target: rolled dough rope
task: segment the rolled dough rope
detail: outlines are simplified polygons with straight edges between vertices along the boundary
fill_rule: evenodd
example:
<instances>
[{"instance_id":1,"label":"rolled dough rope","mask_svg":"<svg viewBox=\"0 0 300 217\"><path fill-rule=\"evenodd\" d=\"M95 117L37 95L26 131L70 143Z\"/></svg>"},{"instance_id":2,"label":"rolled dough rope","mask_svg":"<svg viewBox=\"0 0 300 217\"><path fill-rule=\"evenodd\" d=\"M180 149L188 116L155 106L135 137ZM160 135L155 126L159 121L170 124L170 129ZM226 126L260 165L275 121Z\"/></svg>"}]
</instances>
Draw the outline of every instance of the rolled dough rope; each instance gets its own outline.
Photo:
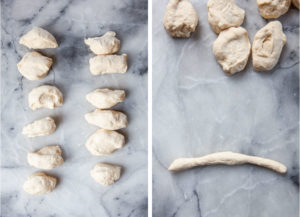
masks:
<instances>
[{"instance_id":1,"label":"rolled dough rope","mask_svg":"<svg viewBox=\"0 0 300 217\"><path fill-rule=\"evenodd\" d=\"M206 155L202 157L196 158L179 158L173 161L168 170L172 171L176 171L183 170L191 168L198 166L214 165L218 164L233 165L247 164L251 164L267 168L275 171L279 173L286 173L287 169L286 166L276 161L264 158L237 153L229 152L216 152L218 153L214 153Z\"/></svg>"}]
</instances>

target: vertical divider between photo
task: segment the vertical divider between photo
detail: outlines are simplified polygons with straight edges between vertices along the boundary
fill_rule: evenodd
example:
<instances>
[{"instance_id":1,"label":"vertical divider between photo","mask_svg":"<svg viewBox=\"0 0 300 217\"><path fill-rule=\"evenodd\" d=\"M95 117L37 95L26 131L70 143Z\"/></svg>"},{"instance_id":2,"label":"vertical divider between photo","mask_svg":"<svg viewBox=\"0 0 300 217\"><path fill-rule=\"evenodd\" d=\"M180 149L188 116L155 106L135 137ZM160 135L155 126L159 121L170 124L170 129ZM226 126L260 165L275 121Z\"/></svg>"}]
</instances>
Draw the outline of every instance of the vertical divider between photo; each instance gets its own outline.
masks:
<instances>
[{"instance_id":1,"label":"vertical divider between photo","mask_svg":"<svg viewBox=\"0 0 300 217\"><path fill-rule=\"evenodd\" d=\"M152 0L148 0L148 217L152 217Z\"/></svg>"}]
</instances>

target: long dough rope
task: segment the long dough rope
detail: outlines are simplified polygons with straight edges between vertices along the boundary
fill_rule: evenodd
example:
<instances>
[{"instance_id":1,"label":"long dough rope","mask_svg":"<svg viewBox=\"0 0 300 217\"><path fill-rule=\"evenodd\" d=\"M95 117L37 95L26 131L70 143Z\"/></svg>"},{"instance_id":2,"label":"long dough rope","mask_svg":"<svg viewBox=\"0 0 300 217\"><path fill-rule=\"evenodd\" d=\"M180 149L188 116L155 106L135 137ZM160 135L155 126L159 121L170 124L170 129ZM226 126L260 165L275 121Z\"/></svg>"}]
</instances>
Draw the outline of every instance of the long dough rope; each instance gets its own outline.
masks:
<instances>
[{"instance_id":1,"label":"long dough rope","mask_svg":"<svg viewBox=\"0 0 300 217\"><path fill-rule=\"evenodd\" d=\"M172 171L176 171L183 170L191 168L198 166L213 165L217 164L234 165L247 164L251 164L267 168L275 171L279 173L286 173L287 169L286 166L276 161L264 158L237 153L231 152L216 152L218 153L209 154L202 157L196 158L179 158L173 161L168 170Z\"/></svg>"}]
</instances>

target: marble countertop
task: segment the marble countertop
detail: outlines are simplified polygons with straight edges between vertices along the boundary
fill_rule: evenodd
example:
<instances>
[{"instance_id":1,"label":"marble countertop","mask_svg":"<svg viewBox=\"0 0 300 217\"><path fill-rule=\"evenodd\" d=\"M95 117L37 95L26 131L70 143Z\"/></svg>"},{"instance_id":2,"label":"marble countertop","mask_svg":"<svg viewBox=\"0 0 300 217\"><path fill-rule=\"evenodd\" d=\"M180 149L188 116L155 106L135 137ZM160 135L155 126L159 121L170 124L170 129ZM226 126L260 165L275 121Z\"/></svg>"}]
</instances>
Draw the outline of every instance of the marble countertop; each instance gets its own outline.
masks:
<instances>
[{"instance_id":1,"label":"marble countertop","mask_svg":"<svg viewBox=\"0 0 300 217\"><path fill-rule=\"evenodd\" d=\"M279 18L283 25L284 31L287 37L287 41L278 64L273 71L262 73L253 72L251 60L244 71L230 77L225 74L215 60L212 50L212 45L217 36L209 26L207 16L206 1L191 0L197 11L199 18L199 25L190 39L172 39L163 28L162 21L167 1L153 0L153 162L153 216L158 217L281 217L297 217L299 213L299 123L299 11L292 7L285 15ZM248 165L230 167L226 166L213 166L193 169L178 173L169 173L167 169L171 162L178 157L195 157L219 151L232 151L269 158L280 161L288 167L287 175L281 175L266 169ZM246 11L246 17L242 26L248 30L251 43L255 33L268 22L260 16L255 1L236 0L236 3Z\"/></svg>"},{"instance_id":2,"label":"marble countertop","mask_svg":"<svg viewBox=\"0 0 300 217\"><path fill-rule=\"evenodd\" d=\"M138 1L128 0L95 1L67 0L54 1L44 0L5 0L0 2L2 8L1 31L2 42L1 87L1 106L2 116L1 145L1 216L6 217L24 216L69 217L99 216L103 217L122 216L147 216L147 59L147 0ZM91 155L84 146L87 137L94 132L97 128L86 123L83 115L95 108L85 100L85 94L99 87L121 88L126 90L127 96L125 101L113 108L127 113L129 120L129 126L121 131L127 136L127 145L110 156L102 157L96 157ZM55 36L59 44L58 49L48 49L41 52L56 59L54 65L47 77L39 81L30 81L22 77L16 68L16 64L29 49L18 43L19 38L34 26L39 26L46 29ZM90 36L103 35L107 30L114 30L121 41L121 48L120 53L127 53L129 57L129 71L125 74L106 75L95 77L90 74L88 61L93 55L84 43L83 38ZM64 165L47 172L59 178L58 186L52 193L40 196L32 196L25 193L22 189L23 183L31 173L39 170L29 166L26 159L27 152L52 144L57 144L62 147L65 160ZM31 89L42 84L52 84L58 87L64 94L64 103L62 107L51 110L44 109L33 111L28 107L27 96ZM109 187L105 187L98 184L90 177L90 169L98 162L116 163L124 167L123 173L119 181ZM23 126L36 119L46 116L53 116L59 124L55 133L46 137L42 137L33 139L25 138L21 133Z\"/></svg>"}]
</instances>

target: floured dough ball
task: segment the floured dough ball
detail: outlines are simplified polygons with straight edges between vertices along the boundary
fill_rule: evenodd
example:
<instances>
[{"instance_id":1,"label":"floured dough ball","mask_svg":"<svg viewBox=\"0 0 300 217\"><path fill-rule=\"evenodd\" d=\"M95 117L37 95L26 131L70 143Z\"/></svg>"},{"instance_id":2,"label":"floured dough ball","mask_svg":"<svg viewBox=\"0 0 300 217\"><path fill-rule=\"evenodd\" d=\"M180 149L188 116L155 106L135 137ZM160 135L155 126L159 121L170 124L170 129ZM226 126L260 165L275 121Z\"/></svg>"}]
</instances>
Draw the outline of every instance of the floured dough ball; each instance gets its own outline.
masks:
<instances>
[{"instance_id":1,"label":"floured dough ball","mask_svg":"<svg viewBox=\"0 0 300 217\"><path fill-rule=\"evenodd\" d=\"M98 75L110 73L125 73L127 70L127 54L123 54L121 55L103 55L105 56L100 55L90 58L89 62L90 64L90 70L91 74L96 75Z\"/></svg>"},{"instance_id":2,"label":"floured dough ball","mask_svg":"<svg viewBox=\"0 0 300 217\"><path fill-rule=\"evenodd\" d=\"M282 24L278 21L272 21L265 26L257 32L254 38L252 48L252 58L253 66L256 71L260 71L271 70L277 63L279 59L282 49L286 42L286 37L282 30Z\"/></svg>"},{"instance_id":3,"label":"floured dough ball","mask_svg":"<svg viewBox=\"0 0 300 217\"><path fill-rule=\"evenodd\" d=\"M99 129L93 134L89 137L85 145L91 154L99 156L111 154L115 151L121 148L125 145L125 137L121 134L115 131L106 130L102 129Z\"/></svg>"},{"instance_id":4,"label":"floured dough ball","mask_svg":"<svg viewBox=\"0 0 300 217\"><path fill-rule=\"evenodd\" d=\"M36 172L38 173L34 173L28 177L27 181L24 183L23 188L24 191L30 194L44 194L52 192L56 186L57 181L56 178L53 177L46 174L42 172Z\"/></svg>"},{"instance_id":5,"label":"floured dough ball","mask_svg":"<svg viewBox=\"0 0 300 217\"><path fill-rule=\"evenodd\" d=\"M40 53L36 52L29 52L25 54L25 55L17 65L19 72L25 77L29 80L39 80L43 78L47 75L49 70L53 63L52 59L42 55Z\"/></svg>"},{"instance_id":6,"label":"floured dough ball","mask_svg":"<svg viewBox=\"0 0 300 217\"><path fill-rule=\"evenodd\" d=\"M214 31L217 33L219 33L223 30L227 29L231 27L239 27L243 22L245 15L245 11L239 7L238 7L234 1L235 0L209 0L207 4L208 12L208 19L209 23Z\"/></svg>"},{"instance_id":7,"label":"floured dough ball","mask_svg":"<svg viewBox=\"0 0 300 217\"><path fill-rule=\"evenodd\" d=\"M259 9L260 15L266 19L278 18L279 17L287 12L290 6L291 2L291 0L257 0L257 4Z\"/></svg>"},{"instance_id":8,"label":"floured dough ball","mask_svg":"<svg viewBox=\"0 0 300 217\"><path fill-rule=\"evenodd\" d=\"M26 125L23 129L22 134L26 136L31 138L39 136L44 136L49 135L54 132L56 128L55 122L51 117L47 117L42 119L34 121L33 123Z\"/></svg>"},{"instance_id":9,"label":"floured dough ball","mask_svg":"<svg viewBox=\"0 0 300 217\"><path fill-rule=\"evenodd\" d=\"M101 128L109 130L117 130L126 127L128 123L127 121L127 117L124 113L116 111L110 110L105 110L97 109L92 112L86 114L85 117L86 121L90 124L95 125Z\"/></svg>"},{"instance_id":10,"label":"floured dough ball","mask_svg":"<svg viewBox=\"0 0 300 217\"><path fill-rule=\"evenodd\" d=\"M105 109L113 107L115 105L120 102L123 102L125 98L125 91L123 90L113 90L105 88L106 89L97 89L93 91L86 95L86 98L88 102L89 102L96 107L101 109Z\"/></svg>"},{"instance_id":11,"label":"floured dough ball","mask_svg":"<svg viewBox=\"0 0 300 217\"><path fill-rule=\"evenodd\" d=\"M292 0L293 5L297 8L299 9L300 4L300 0Z\"/></svg>"},{"instance_id":12,"label":"floured dough ball","mask_svg":"<svg viewBox=\"0 0 300 217\"><path fill-rule=\"evenodd\" d=\"M247 31L241 27L232 27L228 29L221 32L216 40L213 45L213 52L218 62L222 67L225 72L229 74L234 74L243 70L247 63L250 53L251 45L249 40Z\"/></svg>"},{"instance_id":13,"label":"floured dough ball","mask_svg":"<svg viewBox=\"0 0 300 217\"><path fill-rule=\"evenodd\" d=\"M90 172L92 179L93 177L95 181L102 185L107 186L111 185L120 178L121 172L121 167L116 165L109 164L103 163L97 163Z\"/></svg>"},{"instance_id":14,"label":"floured dough ball","mask_svg":"<svg viewBox=\"0 0 300 217\"><path fill-rule=\"evenodd\" d=\"M89 46L90 50L94 53L98 55L112 54L118 51L119 51L120 47L120 40L119 40L115 37L117 33L110 31L101 36L101 37L88 38L84 40L85 44Z\"/></svg>"},{"instance_id":15,"label":"floured dough ball","mask_svg":"<svg viewBox=\"0 0 300 217\"><path fill-rule=\"evenodd\" d=\"M57 41L56 40L53 35L49 33L49 32L41 28L37 27L33 27L33 29L32 29L23 36L20 38L19 43L33 49L39 49L54 48L58 47Z\"/></svg>"},{"instance_id":16,"label":"floured dough ball","mask_svg":"<svg viewBox=\"0 0 300 217\"><path fill-rule=\"evenodd\" d=\"M62 151L60 147L55 145L50 145L52 146L47 146L42 148L36 152L29 152L27 155L27 160L29 164L30 165L40 169L44 169L47 170L52 169L63 164L64 161L62 157Z\"/></svg>"},{"instance_id":17,"label":"floured dough ball","mask_svg":"<svg viewBox=\"0 0 300 217\"><path fill-rule=\"evenodd\" d=\"M45 108L52 109L58 106L61 106L63 102L63 96L59 89L53 86L47 85L43 85L32 89L30 93L29 94L28 99L29 107L33 110L35 110L41 108Z\"/></svg>"},{"instance_id":18,"label":"floured dough ball","mask_svg":"<svg viewBox=\"0 0 300 217\"><path fill-rule=\"evenodd\" d=\"M163 24L165 28L172 37L190 37L191 33L194 32L197 26L198 22L198 16L196 11L192 4L191 4L189 0L170 0L166 8L164 17Z\"/></svg>"}]
</instances>

